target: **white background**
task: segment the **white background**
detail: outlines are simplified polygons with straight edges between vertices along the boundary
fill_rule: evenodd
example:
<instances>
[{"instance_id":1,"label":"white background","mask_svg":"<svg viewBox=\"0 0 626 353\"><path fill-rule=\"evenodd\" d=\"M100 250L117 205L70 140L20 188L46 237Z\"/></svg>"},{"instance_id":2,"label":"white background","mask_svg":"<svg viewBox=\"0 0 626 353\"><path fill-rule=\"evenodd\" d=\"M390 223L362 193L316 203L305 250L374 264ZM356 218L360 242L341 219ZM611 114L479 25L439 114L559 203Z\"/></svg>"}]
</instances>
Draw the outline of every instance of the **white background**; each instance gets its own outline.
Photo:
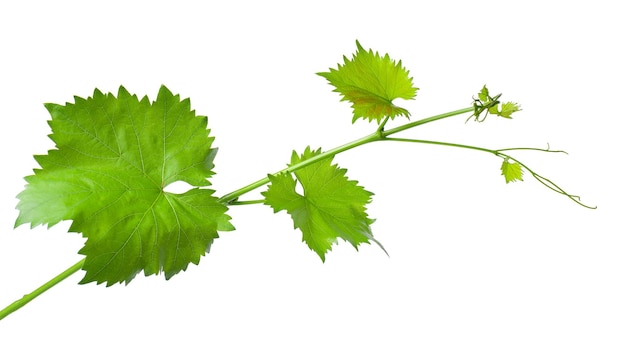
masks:
<instances>
[{"instance_id":1,"label":"white background","mask_svg":"<svg viewBox=\"0 0 626 353\"><path fill-rule=\"evenodd\" d=\"M369 208L375 235L390 253L390 259L377 247L364 245L358 252L342 241L329 255L325 264L303 244L285 212L275 215L264 205L234 207L229 211L237 231L223 234L202 262L170 280L140 276L127 286L78 285L78 273L0 322L0 352L61 351L65 352L194 351L233 352L626 352L626 234L624 230L623 133L625 85L624 24L622 7L613 1L318 1L286 1L172 2L72 2L16 1L0 4L0 78L2 178L0 201L0 306L7 305L80 260L81 235L66 232L68 225L14 229L16 196L36 163L31 156L51 149L45 102L61 103L92 94L94 88L116 92L121 83L131 92L154 99L161 83L190 100L198 113L207 116L219 150L213 183L220 196L285 167L292 149L301 150L308 145L328 149L368 134L374 127L362 122L351 125L351 109L316 72L324 71L355 51L355 42L402 60L419 88L417 100L399 103L411 111L414 119L466 107L484 83L525 109L510 121L489 118L484 124L466 123L463 116L421 127L407 136L473 144L492 148L551 145L570 154L518 153L524 162L599 209L587 210L532 180L506 185L499 173L500 160L487 154L443 147L383 143L352 150L335 158L350 176L376 194Z\"/></svg>"}]
</instances>

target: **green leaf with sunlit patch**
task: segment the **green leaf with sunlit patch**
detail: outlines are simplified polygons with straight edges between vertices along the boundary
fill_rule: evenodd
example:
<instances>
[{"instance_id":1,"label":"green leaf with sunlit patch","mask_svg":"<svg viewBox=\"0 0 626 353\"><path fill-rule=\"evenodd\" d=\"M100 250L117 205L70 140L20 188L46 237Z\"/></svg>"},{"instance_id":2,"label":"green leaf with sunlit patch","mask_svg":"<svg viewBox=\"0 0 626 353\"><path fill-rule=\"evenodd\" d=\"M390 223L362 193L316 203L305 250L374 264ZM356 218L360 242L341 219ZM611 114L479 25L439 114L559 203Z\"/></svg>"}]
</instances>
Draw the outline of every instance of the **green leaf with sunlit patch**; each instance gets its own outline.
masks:
<instances>
[{"instance_id":1,"label":"green leaf with sunlit patch","mask_svg":"<svg viewBox=\"0 0 626 353\"><path fill-rule=\"evenodd\" d=\"M216 150L211 147L213 140L207 129L207 118L195 114L188 99L182 100L162 86L154 103L146 97L140 100L121 86L117 96L96 91L87 99L75 97L75 102L64 105L50 104L45 105L52 117L49 123L52 129L50 137L57 146L47 154L35 157L41 168L26 178L27 186L19 196L19 215L15 226L29 222L33 226L44 224L51 226L63 220L72 220L70 231L82 233L87 240L80 253L86 256L83 268L86 272L82 283L93 282L111 284L130 281L141 271L148 275L164 272L166 279L187 268L189 263L197 264L218 236L217 230L233 230L226 212L227 208L212 195L214 191L199 186L208 186ZM169 193L163 189L175 181L183 181L195 187L182 194Z\"/></svg>"}]
</instances>

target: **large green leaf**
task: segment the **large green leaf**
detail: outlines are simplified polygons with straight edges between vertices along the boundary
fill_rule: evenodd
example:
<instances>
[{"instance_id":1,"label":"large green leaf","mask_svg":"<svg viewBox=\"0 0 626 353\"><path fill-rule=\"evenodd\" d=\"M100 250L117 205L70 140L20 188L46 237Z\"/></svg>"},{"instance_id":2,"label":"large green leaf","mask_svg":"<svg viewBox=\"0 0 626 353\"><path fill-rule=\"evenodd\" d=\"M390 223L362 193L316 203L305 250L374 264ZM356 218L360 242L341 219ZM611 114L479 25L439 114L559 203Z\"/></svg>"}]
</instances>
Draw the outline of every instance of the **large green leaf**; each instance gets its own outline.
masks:
<instances>
[{"instance_id":1,"label":"large green leaf","mask_svg":"<svg viewBox=\"0 0 626 353\"><path fill-rule=\"evenodd\" d=\"M110 285L120 282L128 282L143 270L146 275L164 272L166 279L187 268L189 263L198 264L200 257L208 251L219 230L233 230L226 212L227 208L213 196L214 190L197 187L211 185L207 179L212 174L213 160L217 150L211 148L213 138L209 136L206 117L194 115L188 99L182 100L162 85L156 100L152 104L146 96L140 100L120 86L117 97L95 90L93 97L86 99L75 97L75 103L63 105L46 104L51 116L52 139L57 147L46 154L35 157L42 169L36 169L34 175L26 177L27 186L19 196L17 226L26 223L51 226L63 220L72 220L70 231L82 233L87 240L80 252L86 256L83 268L87 272L81 283L94 281ZM195 187L181 195L164 191L164 187L176 181L183 181Z\"/></svg>"}]
</instances>

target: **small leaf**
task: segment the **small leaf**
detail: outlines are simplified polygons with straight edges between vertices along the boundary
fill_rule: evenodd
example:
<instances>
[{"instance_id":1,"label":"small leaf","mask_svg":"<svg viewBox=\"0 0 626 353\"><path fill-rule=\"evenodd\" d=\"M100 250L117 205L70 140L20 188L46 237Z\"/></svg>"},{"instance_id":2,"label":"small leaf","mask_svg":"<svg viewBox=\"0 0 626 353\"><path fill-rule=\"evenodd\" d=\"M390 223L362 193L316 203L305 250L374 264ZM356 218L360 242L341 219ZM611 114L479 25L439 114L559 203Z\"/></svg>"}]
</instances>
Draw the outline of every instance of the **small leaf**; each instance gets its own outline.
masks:
<instances>
[{"instance_id":1,"label":"small leaf","mask_svg":"<svg viewBox=\"0 0 626 353\"><path fill-rule=\"evenodd\" d=\"M290 174L286 173L275 176L270 175L271 186L263 193L266 204L272 207L275 213L283 210L290 214L294 223L294 228L301 229L303 236L303 241L325 261L325 255L340 238L351 243L358 250L359 244L373 241L380 245L373 237L370 226L373 222L366 213L366 206L370 201L373 194L345 176L346 170L332 164L332 158L327 158L298 170L294 172L296 179ZM313 151L308 147L300 157L294 150L291 160L291 166L319 154L321 150ZM298 194L295 187L298 181L304 190L303 194Z\"/></svg>"},{"instance_id":2,"label":"small leaf","mask_svg":"<svg viewBox=\"0 0 626 353\"><path fill-rule=\"evenodd\" d=\"M393 100L397 98L407 99L414 99L418 88L414 87L408 70L402 67L401 61L396 62L387 55L381 56L377 53L373 53L371 49L367 52L357 40L357 52L350 61L344 55L344 65L339 64L337 69L330 68L329 72L317 73L326 78L335 88L334 92L338 92L343 96L342 101L351 101L353 110L353 124L359 117L370 121L375 120L379 123L385 117L393 118L397 116L404 116L408 118L410 114L407 110L393 104Z\"/></svg>"},{"instance_id":3,"label":"small leaf","mask_svg":"<svg viewBox=\"0 0 626 353\"><path fill-rule=\"evenodd\" d=\"M501 168L502 174L505 178L506 183L518 181L523 181L522 174L523 176L523 171L521 165L517 162L511 162L508 158L503 161Z\"/></svg>"},{"instance_id":4,"label":"small leaf","mask_svg":"<svg viewBox=\"0 0 626 353\"><path fill-rule=\"evenodd\" d=\"M520 107L517 103L509 102L507 102L502 104L500 109L497 113L497 115L506 118L511 118L511 115L516 112L522 109Z\"/></svg>"},{"instance_id":5,"label":"small leaf","mask_svg":"<svg viewBox=\"0 0 626 353\"><path fill-rule=\"evenodd\" d=\"M485 84L478 95L480 101L484 103L485 103L489 102L490 98L488 89Z\"/></svg>"},{"instance_id":6,"label":"small leaf","mask_svg":"<svg viewBox=\"0 0 626 353\"><path fill-rule=\"evenodd\" d=\"M219 230L232 230L226 207L213 196L214 190L197 187L211 185L207 179L212 173L213 162L217 149L211 147L213 139L207 129L207 117L194 115L188 99L182 100L162 85L155 102L150 103L147 96L140 100L120 86L118 97L95 90L93 97L85 99L76 96L74 104L46 104L51 116L52 139L57 146L46 155L35 156L41 168L26 178L28 184L23 192L18 195L20 212L15 226L29 222L32 227L43 223L51 226L63 220L73 220L69 231L82 233L87 240L80 253L86 256L83 268L86 273L81 283L92 282L112 284L131 281L142 269L146 275L164 272L166 279L187 268L189 263L198 264L201 256L208 251ZM181 195L165 192L164 187L177 181L182 181L194 187Z\"/></svg>"},{"instance_id":7,"label":"small leaf","mask_svg":"<svg viewBox=\"0 0 626 353\"><path fill-rule=\"evenodd\" d=\"M488 110L489 114L496 115L500 115L500 113L497 104L488 108Z\"/></svg>"}]
</instances>

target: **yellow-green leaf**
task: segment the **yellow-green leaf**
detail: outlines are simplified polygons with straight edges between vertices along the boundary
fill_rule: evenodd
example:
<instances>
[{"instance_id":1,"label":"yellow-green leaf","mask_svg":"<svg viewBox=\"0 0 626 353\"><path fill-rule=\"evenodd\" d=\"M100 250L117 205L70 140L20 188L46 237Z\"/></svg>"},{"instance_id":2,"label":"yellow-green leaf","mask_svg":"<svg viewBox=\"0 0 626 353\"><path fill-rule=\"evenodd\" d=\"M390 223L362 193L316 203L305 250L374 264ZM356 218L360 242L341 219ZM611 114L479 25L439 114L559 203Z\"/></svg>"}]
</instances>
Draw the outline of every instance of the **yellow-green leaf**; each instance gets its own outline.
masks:
<instances>
[{"instance_id":1,"label":"yellow-green leaf","mask_svg":"<svg viewBox=\"0 0 626 353\"><path fill-rule=\"evenodd\" d=\"M414 99L418 88L414 87L408 70L403 67L401 61L396 62L390 58L388 54L381 56L371 50L365 50L357 40L357 52L350 60L344 56L344 65L339 64L337 69L330 68L328 72L317 73L324 77L335 87L335 91L342 95L342 101L351 101L353 110L353 122L360 118L370 121L375 120L379 123L383 118L388 117L392 119L397 116L404 116L408 118L410 114L407 110L393 104L394 99L400 98L405 99Z\"/></svg>"},{"instance_id":2,"label":"yellow-green leaf","mask_svg":"<svg viewBox=\"0 0 626 353\"><path fill-rule=\"evenodd\" d=\"M517 162L512 162L507 158L502 162L501 168L502 174L505 178L506 183L518 181L523 181L523 171L521 165Z\"/></svg>"}]
</instances>

